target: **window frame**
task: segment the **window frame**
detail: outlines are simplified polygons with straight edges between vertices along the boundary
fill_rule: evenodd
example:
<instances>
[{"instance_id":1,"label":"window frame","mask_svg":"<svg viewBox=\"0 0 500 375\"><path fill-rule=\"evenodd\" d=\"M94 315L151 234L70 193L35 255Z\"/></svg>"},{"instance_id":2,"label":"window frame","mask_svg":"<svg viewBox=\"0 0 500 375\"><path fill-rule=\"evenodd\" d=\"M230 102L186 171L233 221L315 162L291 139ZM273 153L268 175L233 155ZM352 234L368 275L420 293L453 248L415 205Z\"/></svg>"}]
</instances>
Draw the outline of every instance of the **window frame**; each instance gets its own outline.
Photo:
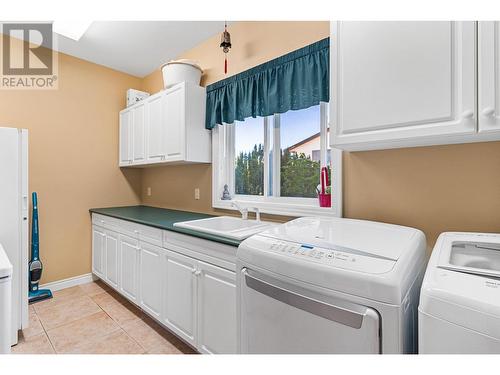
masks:
<instances>
[{"instance_id":1,"label":"window frame","mask_svg":"<svg viewBox=\"0 0 500 375\"><path fill-rule=\"evenodd\" d=\"M290 216L304 216L309 215L342 217L342 151L331 147L331 162L333 173L332 178L334 185L332 196L332 207L319 207L317 198L283 197L279 196L280 190L280 168L273 168L273 175L269 177L269 151L273 146L273 150L280 149L280 136L279 115L264 117L264 152L266 156L264 160L264 196L244 195L235 195L234 191L235 181L235 128L234 124L225 124L216 126L212 131L212 208L236 210L231 204L234 200L251 210L257 208L263 213ZM329 104L321 102L320 107L320 122L321 168L327 164L328 141L328 127L332 133L329 112ZM232 200L222 200L221 198L223 187L227 182ZM280 165L280 153L273 152L274 165ZM269 178L273 179L273 195L269 196ZM273 132L272 140L274 145L270 145L269 132ZM272 122L270 117L274 117Z\"/></svg>"}]
</instances>

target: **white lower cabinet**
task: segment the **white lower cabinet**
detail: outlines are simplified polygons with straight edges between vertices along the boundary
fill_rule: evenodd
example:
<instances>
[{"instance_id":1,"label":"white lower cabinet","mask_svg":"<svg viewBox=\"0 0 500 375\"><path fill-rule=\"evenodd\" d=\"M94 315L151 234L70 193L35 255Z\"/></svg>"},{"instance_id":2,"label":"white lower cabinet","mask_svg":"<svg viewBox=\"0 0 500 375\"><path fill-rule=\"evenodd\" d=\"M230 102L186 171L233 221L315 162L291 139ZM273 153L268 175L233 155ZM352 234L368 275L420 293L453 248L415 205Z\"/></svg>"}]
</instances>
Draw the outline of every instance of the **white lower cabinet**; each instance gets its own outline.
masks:
<instances>
[{"instance_id":1,"label":"white lower cabinet","mask_svg":"<svg viewBox=\"0 0 500 375\"><path fill-rule=\"evenodd\" d=\"M199 274L198 279L198 349L204 353L218 353L231 354L236 353L237 342L236 341L236 302L232 303L227 303L230 301L236 301L236 278L235 273L200 261L198 264L198 270Z\"/></svg>"},{"instance_id":2,"label":"white lower cabinet","mask_svg":"<svg viewBox=\"0 0 500 375\"><path fill-rule=\"evenodd\" d=\"M139 305L139 297L138 299L139 291L139 261L140 249L138 240L132 238L121 234L120 239L120 245L119 249L120 255L120 292L133 302Z\"/></svg>"},{"instance_id":3,"label":"white lower cabinet","mask_svg":"<svg viewBox=\"0 0 500 375\"><path fill-rule=\"evenodd\" d=\"M165 250L165 256L164 269L165 273L164 296L164 310L163 323L190 344L196 346L195 336L196 328L196 260L171 251Z\"/></svg>"},{"instance_id":4,"label":"white lower cabinet","mask_svg":"<svg viewBox=\"0 0 500 375\"><path fill-rule=\"evenodd\" d=\"M226 268L206 262L206 257L200 254L200 259L196 258L199 254L188 247L172 246L164 243L164 247L158 246L156 228L139 226L127 221L115 219L98 220L94 216L92 230L92 272L144 311L201 353L227 354L236 353L236 281L235 272L227 269L234 267L226 262L218 263ZM207 246L214 247L220 252L219 246L207 242ZM221 262L214 259L214 263Z\"/></svg>"},{"instance_id":5,"label":"white lower cabinet","mask_svg":"<svg viewBox=\"0 0 500 375\"><path fill-rule=\"evenodd\" d=\"M105 272L105 277L109 284L111 284L117 290L119 286L119 253L118 249L119 241L119 234L111 231L106 231L105 248L105 261L106 265Z\"/></svg>"},{"instance_id":6,"label":"white lower cabinet","mask_svg":"<svg viewBox=\"0 0 500 375\"><path fill-rule=\"evenodd\" d=\"M162 254L163 250L159 247L147 243L141 242L140 245L140 270L139 274L140 280L140 304L141 308L154 318L159 319L161 318L162 306L162 287L163 283L162 276Z\"/></svg>"},{"instance_id":7,"label":"white lower cabinet","mask_svg":"<svg viewBox=\"0 0 500 375\"><path fill-rule=\"evenodd\" d=\"M236 352L236 280L235 273L226 269L165 249L164 268L164 310L163 323L186 341L203 353L210 353L231 354Z\"/></svg>"},{"instance_id":8,"label":"white lower cabinet","mask_svg":"<svg viewBox=\"0 0 500 375\"><path fill-rule=\"evenodd\" d=\"M104 274L105 270L104 266L105 264L104 256L106 243L105 242L106 235L103 229L93 225L92 232L92 270L95 275L101 278L105 278Z\"/></svg>"}]
</instances>

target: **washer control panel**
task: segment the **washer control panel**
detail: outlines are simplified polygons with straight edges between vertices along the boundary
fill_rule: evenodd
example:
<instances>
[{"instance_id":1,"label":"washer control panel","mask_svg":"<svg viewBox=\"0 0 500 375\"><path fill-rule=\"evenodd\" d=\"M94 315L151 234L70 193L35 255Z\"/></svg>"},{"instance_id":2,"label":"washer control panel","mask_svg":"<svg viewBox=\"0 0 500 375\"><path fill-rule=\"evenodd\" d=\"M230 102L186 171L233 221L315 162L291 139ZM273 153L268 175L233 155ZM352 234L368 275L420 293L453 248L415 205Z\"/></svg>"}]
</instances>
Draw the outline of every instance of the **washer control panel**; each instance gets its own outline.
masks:
<instances>
[{"instance_id":1,"label":"washer control panel","mask_svg":"<svg viewBox=\"0 0 500 375\"><path fill-rule=\"evenodd\" d=\"M339 251L323 249L307 244L297 244L284 241L276 241L270 244L269 250L291 256L313 260L323 263L330 263L334 260L346 262L356 262L357 256L355 255Z\"/></svg>"},{"instance_id":2,"label":"washer control panel","mask_svg":"<svg viewBox=\"0 0 500 375\"><path fill-rule=\"evenodd\" d=\"M396 263L394 260L373 256L347 252L333 248L323 248L304 243L303 244L262 236L254 236L259 238L257 247L265 251L288 258L289 257L298 260L326 265L356 271L375 274L380 274L390 271Z\"/></svg>"}]
</instances>

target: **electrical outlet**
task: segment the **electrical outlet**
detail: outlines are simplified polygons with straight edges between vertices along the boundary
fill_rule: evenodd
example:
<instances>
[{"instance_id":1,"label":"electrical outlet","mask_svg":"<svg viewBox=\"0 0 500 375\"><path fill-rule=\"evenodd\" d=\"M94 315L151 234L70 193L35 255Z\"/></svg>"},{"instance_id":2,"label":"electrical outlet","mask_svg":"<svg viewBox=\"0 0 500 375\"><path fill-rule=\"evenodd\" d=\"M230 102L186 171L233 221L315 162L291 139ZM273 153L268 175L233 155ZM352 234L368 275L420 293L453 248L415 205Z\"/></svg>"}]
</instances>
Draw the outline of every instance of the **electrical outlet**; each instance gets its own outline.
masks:
<instances>
[{"instance_id":1,"label":"electrical outlet","mask_svg":"<svg viewBox=\"0 0 500 375\"><path fill-rule=\"evenodd\" d=\"M200 198L200 190L199 188L195 188L194 195L195 196L195 200L199 200Z\"/></svg>"},{"instance_id":2,"label":"electrical outlet","mask_svg":"<svg viewBox=\"0 0 500 375\"><path fill-rule=\"evenodd\" d=\"M147 196L151 196L152 195L151 188L152 187L147 187Z\"/></svg>"}]
</instances>

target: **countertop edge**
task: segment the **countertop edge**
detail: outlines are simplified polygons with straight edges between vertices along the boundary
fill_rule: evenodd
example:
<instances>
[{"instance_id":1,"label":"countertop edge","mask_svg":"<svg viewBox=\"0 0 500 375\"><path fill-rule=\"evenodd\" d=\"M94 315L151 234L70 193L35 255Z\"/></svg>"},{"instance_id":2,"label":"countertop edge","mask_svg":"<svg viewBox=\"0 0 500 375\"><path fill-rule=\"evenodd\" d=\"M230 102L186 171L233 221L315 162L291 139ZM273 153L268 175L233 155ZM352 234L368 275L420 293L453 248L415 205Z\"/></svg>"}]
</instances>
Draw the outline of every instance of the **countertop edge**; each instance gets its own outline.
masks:
<instances>
[{"instance_id":1,"label":"countertop edge","mask_svg":"<svg viewBox=\"0 0 500 375\"><path fill-rule=\"evenodd\" d=\"M168 227L160 225L155 223L121 215L115 214L108 212L102 210L106 210L116 208L124 208L122 207L108 207L104 208L93 208L89 209L89 212L111 217L122 220L130 221L135 223L152 227L173 232L191 236L207 240L224 244L229 246L238 247L242 241L233 240L211 235L201 232L197 232L192 230L176 227L172 225ZM137 206L124 206L127 207L148 207L162 210L183 212L197 214L189 211L176 210L172 210L166 209L150 206L145 206L139 205ZM208 216L212 216L216 215L203 214Z\"/></svg>"}]
</instances>

